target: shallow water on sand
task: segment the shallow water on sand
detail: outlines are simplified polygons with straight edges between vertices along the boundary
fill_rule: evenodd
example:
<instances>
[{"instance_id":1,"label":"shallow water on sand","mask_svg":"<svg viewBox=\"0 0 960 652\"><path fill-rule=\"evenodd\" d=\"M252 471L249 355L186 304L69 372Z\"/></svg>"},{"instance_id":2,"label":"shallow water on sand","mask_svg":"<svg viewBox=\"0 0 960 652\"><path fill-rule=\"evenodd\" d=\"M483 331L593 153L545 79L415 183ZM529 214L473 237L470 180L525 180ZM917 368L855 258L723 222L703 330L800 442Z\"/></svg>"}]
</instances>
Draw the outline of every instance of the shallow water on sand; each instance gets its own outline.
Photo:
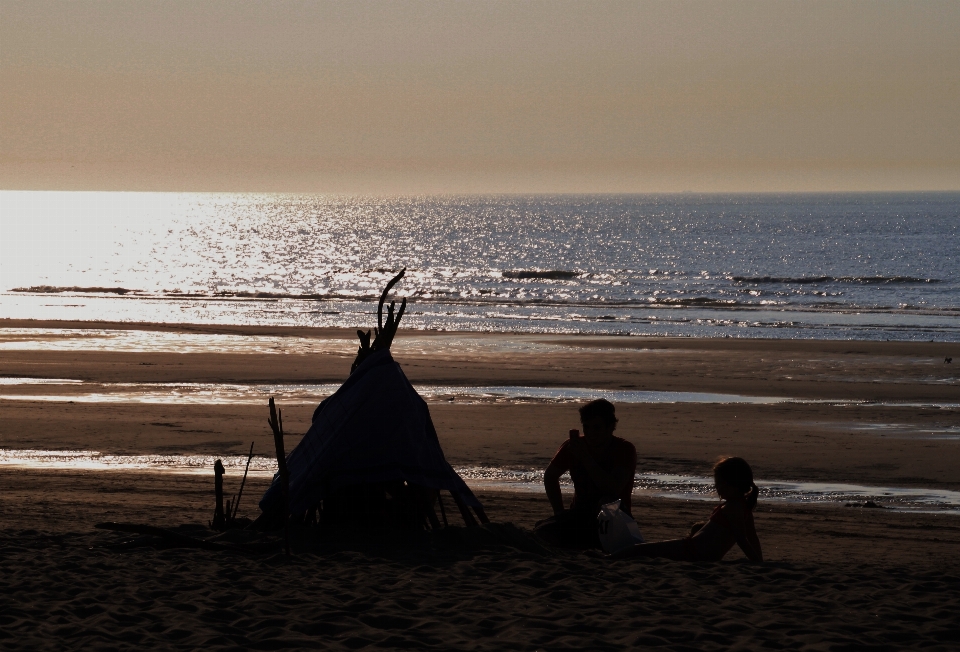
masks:
<instances>
[{"instance_id":1,"label":"shallow water on sand","mask_svg":"<svg viewBox=\"0 0 960 652\"><path fill-rule=\"evenodd\" d=\"M55 451L0 449L0 467L38 469L57 471L137 472L211 475L215 459L221 459L229 482L236 482L243 474L248 457L239 455L214 457L209 455L113 455L90 451L73 450ZM762 500L793 503L842 504L851 503L860 504L870 501L888 508L960 514L960 492L927 488L882 487L851 484L758 480ZM647 472L636 474L634 494L675 499L713 501L717 500L712 479L706 477ZM471 466L455 469L473 489L493 489L539 493L543 491L543 470ZM250 459L249 476L254 477L273 477L276 471L275 458L255 456ZM573 490L566 474L560 481L565 491Z\"/></svg>"},{"instance_id":2,"label":"shallow water on sand","mask_svg":"<svg viewBox=\"0 0 960 652\"><path fill-rule=\"evenodd\" d=\"M75 380L64 380L73 390L68 393L20 394L0 394L0 400L100 403L253 404L265 403L271 396L286 403L313 404L332 394L339 388L339 384L269 384L255 385L208 383L85 383ZM421 385L416 387L418 393L428 402L469 404L476 403L567 403L599 398L625 403L734 403L767 404L789 402L794 399L697 392L608 390L582 388L555 388L508 386L445 386ZM31 387L35 384L56 385L55 379L5 378L1 384L12 387L22 383ZM77 390L77 384L91 388L87 391Z\"/></svg>"},{"instance_id":3,"label":"shallow water on sand","mask_svg":"<svg viewBox=\"0 0 960 652\"><path fill-rule=\"evenodd\" d=\"M0 400L94 403L205 404L262 404L272 397L288 404L314 404L334 393L341 385L299 383L283 384L172 383L85 383L80 380L20 378L0 378L0 385L9 387L41 385L49 389L44 393L0 393ZM415 389L427 402L467 404L500 403L570 403L603 398L616 403L635 404L666 403L739 404L765 405L787 403L799 404L854 405L888 407L960 408L960 402L923 402L871 401L840 399L813 399L698 392L627 390L613 390L567 387L417 385ZM70 391L56 391L56 385L68 386Z\"/></svg>"},{"instance_id":4,"label":"shallow water on sand","mask_svg":"<svg viewBox=\"0 0 960 652\"><path fill-rule=\"evenodd\" d=\"M271 354L337 354L351 355L356 351L358 340L330 337L307 337L246 335L87 328L80 329L34 328L0 328L0 350L33 351L97 351L151 353L208 353ZM642 351L648 354L657 350L618 346L621 338L611 337L605 342L577 343L557 336L516 334L509 338L473 335L466 333L417 336L402 331L394 342L393 350L407 355L465 355L491 353L538 353L583 350L615 350L625 353Z\"/></svg>"},{"instance_id":5,"label":"shallow water on sand","mask_svg":"<svg viewBox=\"0 0 960 652\"><path fill-rule=\"evenodd\" d=\"M821 422L816 424L820 428L824 427L869 433L881 437L915 440L960 440L960 426L943 426L939 427L919 426L914 424L892 423L848 423L826 424Z\"/></svg>"}]
</instances>

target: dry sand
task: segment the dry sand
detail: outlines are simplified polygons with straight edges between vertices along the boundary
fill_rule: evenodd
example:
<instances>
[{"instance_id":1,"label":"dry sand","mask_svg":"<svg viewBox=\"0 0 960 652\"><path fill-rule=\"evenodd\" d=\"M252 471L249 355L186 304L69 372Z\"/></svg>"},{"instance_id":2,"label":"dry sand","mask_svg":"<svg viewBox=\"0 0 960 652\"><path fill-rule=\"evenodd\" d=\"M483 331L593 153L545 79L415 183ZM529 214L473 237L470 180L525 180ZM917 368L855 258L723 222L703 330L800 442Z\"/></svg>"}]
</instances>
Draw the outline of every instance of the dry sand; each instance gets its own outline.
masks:
<instances>
[{"instance_id":1,"label":"dry sand","mask_svg":"<svg viewBox=\"0 0 960 652\"><path fill-rule=\"evenodd\" d=\"M956 649L960 644L960 517L825 506L760 505L756 523L768 563L749 564L736 549L722 563L700 564L639 560L616 564L578 554L532 552L512 530L453 531L445 537L402 537L381 533L302 542L293 560L274 553L249 557L197 550L141 548L120 551L104 547L131 537L91 528L98 521L119 520L174 527L198 534L212 513L212 478L201 476L50 471L0 468L0 647L7 649L291 649L295 648L612 649L635 646L674 649ZM491 349L423 355L404 351L403 337L394 344L395 356L413 382L473 385L523 385L694 391L875 401L960 402L957 367L942 363L957 345L892 343L756 341L549 337L550 350L524 353ZM618 405L619 433L637 444L640 470L705 474L718 454L742 454L762 478L960 489L960 440L882 437L863 423L949 428L960 427L960 409L817 404L709 405L704 404ZM263 453L271 447L263 407L76 403L0 400L0 448L91 449L119 453L244 453L252 440ZM75 378L90 382L339 382L347 375L350 352L320 355L1 350L0 376ZM458 404L430 406L450 463L535 467L543 465L576 421L576 405ZM648 540L679 536L711 509L704 502L639 498L636 513ZM492 521L527 528L550 511L541 494L480 493ZM347 337L341 330L189 327L190 332L329 338ZM304 432L313 407L291 405L284 411L288 432ZM249 483L240 512L253 517L265 480ZM59 325L0 321L2 329ZM227 477L227 492L235 491L238 478Z\"/></svg>"},{"instance_id":2,"label":"dry sand","mask_svg":"<svg viewBox=\"0 0 960 652\"><path fill-rule=\"evenodd\" d=\"M574 553L538 554L496 530L472 533L458 528L441 537L400 537L383 533L357 533L355 538L303 542L290 560L278 552L250 557L194 550L142 548L121 551L105 548L131 537L90 529L99 520L118 519L180 527L182 532L203 536L211 505L210 479L192 476L3 473L2 531L0 537L0 646L4 649L431 649L496 650L664 648L673 650L780 649L829 650L955 649L960 643L960 565L956 560L960 519L840 508L759 508L757 525L769 562L751 565L735 550L725 562L697 564L649 560L615 563ZM650 538L674 536L704 514L703 503L641 499L636 509ZM528 527L548 509L544 498L534 495L480 493L493 522Z\"/></svg>"}]
</instances>

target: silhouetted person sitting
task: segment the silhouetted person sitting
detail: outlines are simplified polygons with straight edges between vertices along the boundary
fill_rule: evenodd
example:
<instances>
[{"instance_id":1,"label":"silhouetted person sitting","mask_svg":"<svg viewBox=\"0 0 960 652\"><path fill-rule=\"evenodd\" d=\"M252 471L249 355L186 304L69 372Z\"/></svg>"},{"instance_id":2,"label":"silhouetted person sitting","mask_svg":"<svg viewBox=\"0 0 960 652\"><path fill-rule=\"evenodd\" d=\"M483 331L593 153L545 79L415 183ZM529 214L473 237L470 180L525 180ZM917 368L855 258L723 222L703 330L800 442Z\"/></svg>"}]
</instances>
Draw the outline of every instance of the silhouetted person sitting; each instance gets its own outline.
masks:
<instances>
[{"instance_id":1,"label":"silhouetted person sitting","mask_svg":"<svg viewBox=\"0 0 960 652\"><path fill-rule=\"evenodd\" d=\"M635 557L665 558L681 561L720 561L736 543L751 561L763 562L762 550L754 525L753 512L756 507L759 491L754 481L751 466L740 457L727 457L718 462L714 468L716 490L723 502L714 509L708 521L695 524L686 538L659 542L638 544L613 554L611 558L619 559Z\"/></svg>"},{"instance_id":2,"label":"silhouetted person sitting","mask_svg":"<svg viewBox=\"0 0 960 652\"><path fill-rule=\"evenodd\" d=\"M546 492L555 516L537 524L536 533L550 545L578 548L598 547L597 518L601 505L621 499L620 508L631 515L631 495L636 464L636 449L631 443L613 435L617 422L614 405L604 399L599 399L582 406L579 411L584 435L572 430L569 439L563 443L546 469L543 480ZM574 485L574 497L569 509L565 509L559 481L562 474L569 471Z\"/></svg>"}]
</instances>

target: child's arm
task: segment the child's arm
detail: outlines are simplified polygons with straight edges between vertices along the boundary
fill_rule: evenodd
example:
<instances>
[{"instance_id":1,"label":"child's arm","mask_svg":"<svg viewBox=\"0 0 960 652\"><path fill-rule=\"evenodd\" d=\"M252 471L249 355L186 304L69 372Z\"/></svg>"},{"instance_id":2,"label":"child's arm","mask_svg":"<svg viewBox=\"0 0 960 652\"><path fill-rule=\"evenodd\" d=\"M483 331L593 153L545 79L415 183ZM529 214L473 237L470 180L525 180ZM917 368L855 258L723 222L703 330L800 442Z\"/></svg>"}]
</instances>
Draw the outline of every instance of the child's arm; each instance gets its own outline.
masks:
<instances>
[{"instance_id":1,"label":"child's arm","mask_svg":"<svg viewBox=\"0 0 960 652\"><path fill-rule=\"evenodd\" d=\"M752 517L748 519L747 526L747 538L754 547L756 552L758 553L758 559L753 560L763 562L761 546L755 528L753 519Z\"/></svg>"},{"instance_id":2,"label":"child's arm","mask_svg":"<svg viewBox=\"0 0 960 652\"><path fill-rule=\"evenodd\" d=\"M741 503L734 504L728 503L724 509L725 515L730 523L737 543L746 556L752 561L759 562L763 561L762 549L754 527L752 516L747 514L747 507Z\"/></svg>"}]
</instances>

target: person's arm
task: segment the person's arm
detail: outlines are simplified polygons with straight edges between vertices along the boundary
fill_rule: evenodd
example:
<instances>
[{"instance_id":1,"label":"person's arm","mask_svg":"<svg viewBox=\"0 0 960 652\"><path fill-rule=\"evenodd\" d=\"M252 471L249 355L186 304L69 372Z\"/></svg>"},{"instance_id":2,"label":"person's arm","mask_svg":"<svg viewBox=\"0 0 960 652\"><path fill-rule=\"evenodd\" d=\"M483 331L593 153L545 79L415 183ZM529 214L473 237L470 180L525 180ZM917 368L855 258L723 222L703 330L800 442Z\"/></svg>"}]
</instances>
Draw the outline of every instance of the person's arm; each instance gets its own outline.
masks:
<instances>
[{"instance_id":1,"label":"person's arm","mask_svg":"<svg viewBox=\"0 0 960 652\"><path fill-rule=\"evenodd\" d=\"M623 472L624 477L624 481L621 487L619 495L621 499L620 509L632 516L632 492L636 471L637 459L636 450L631 444L629 454L625 456Z\"/></svg>"},{"instance_id":2,"label":"person's arm","mask_svg":"<svg viewBox=\"0 0 960 652\"><path fill-rule=\"evenodd\" d=\"M747 519L746 535L748 540L753 546L757 554L757 559L753 560L761 562L763 561L762 551L758 536L757 535L753 519L751 514L751 517Z\"/></svg>"},{"instance_id":3,"label":"person's arm","mask_svg":"<svg viewBox=\"0 0 960 652\"><path fill-rule=\"evenodd\" d=\"M569 440L562 445L553 458L544 472L544 485L547 496L555 516L561 515L565 510L559 480L563 473L569 470L569 456L568 452Z\"/></svg>"},{"instance_id":4,"label":"person's arm","mask_svg":"<svg viewBox=\"0 0 960 652\"><path fill-rule=\"evenodd\" d=\"M558 516L564 512L564 506L559 479L563 472L555 465L551 463L544 472L544 485L547 497L553 510L554 515Z\"/></svg>"},{"instance_id":5,"label":"person's arm","mask_svg":"<svg viewBox=\"0 0 960 652\"><path fill-rule=\"evenodd\" d=\"M737 543L746 556L752 561L759 562L763 561L762 549L753 524L753 520L745 514L747 507L741 503L735 504L727 503L724 508L724 513L730 524Z\"/></svg>"}]
</instances>

